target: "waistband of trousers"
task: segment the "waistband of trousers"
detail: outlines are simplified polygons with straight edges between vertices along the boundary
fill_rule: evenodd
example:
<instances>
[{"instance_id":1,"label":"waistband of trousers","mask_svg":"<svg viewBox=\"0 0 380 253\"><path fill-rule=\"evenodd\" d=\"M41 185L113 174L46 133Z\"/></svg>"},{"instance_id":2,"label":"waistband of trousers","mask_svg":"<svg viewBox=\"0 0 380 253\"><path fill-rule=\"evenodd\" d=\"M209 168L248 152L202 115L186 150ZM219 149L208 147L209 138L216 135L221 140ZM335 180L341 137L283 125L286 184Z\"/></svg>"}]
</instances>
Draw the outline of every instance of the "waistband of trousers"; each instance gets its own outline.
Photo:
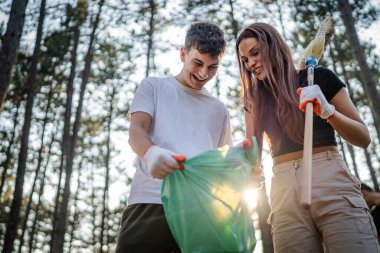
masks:
<instances>
[{"instance_id":1,"label":"waistband of trousers","mask_svg":"<svg viewBox=\"0 0 380 253\"><path fill-rule=\"evenodd\" d=\"M298 168L303 162L303 158L299 158L299 159L292 160L280 163L273 166L273 172L274 174L282 172L289 170L293 168ZM312 157L312 163L328 160L336 159L340 159L342 158L339 152L340 151L332 151L328 150L322 152L313 154Z\"/></svg>"}]
</instances>

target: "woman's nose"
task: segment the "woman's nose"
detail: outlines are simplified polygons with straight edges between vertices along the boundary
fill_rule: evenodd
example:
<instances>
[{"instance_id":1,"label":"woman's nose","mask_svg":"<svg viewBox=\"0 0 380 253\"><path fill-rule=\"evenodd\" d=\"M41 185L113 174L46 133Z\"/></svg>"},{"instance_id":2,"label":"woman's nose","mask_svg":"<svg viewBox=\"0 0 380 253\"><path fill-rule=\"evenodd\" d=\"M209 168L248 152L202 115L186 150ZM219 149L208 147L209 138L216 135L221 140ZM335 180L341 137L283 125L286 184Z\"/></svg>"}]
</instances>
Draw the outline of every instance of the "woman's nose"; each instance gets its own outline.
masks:
<instances>
[{"instance_id":1,"label":"woman's nose","mask_svg":"<svg viewBox=\"0 0 380 253\"><path fill-rule=\"evenodd\" d=\"M256 60L252 57L251 57L248 62L248 64L251 68L251 66L255 66L256 62Z\"/></svg>"}]
</instances>

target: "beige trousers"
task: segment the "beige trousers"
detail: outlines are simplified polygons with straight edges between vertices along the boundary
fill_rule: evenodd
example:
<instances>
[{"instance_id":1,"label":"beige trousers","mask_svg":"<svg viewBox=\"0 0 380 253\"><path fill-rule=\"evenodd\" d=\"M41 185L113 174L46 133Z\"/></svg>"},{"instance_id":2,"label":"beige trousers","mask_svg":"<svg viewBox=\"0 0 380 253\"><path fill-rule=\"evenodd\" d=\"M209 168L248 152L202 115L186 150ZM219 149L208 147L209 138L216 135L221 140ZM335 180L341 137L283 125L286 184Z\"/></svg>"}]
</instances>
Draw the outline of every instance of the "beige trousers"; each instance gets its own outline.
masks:
<instances>
[{"instance_id":1,"label":"beige trousers","mask_svg":"<svg viewBox=\"0 0 380 253\"><path fill-rule=\"evenodd\" d=\"M360 181L350 173L339 152L331 151L313 154L312 177L312 203L310 209L305 210L300 205L300 191L299 184L303 167L302 159L285 162L274 166L270 197L272 211L267 222L272 225L272 231L275 253L319 253L323 252L334 253L375 253L380 252L375 225L360 191Z\"/></svg>"}]
</instances>

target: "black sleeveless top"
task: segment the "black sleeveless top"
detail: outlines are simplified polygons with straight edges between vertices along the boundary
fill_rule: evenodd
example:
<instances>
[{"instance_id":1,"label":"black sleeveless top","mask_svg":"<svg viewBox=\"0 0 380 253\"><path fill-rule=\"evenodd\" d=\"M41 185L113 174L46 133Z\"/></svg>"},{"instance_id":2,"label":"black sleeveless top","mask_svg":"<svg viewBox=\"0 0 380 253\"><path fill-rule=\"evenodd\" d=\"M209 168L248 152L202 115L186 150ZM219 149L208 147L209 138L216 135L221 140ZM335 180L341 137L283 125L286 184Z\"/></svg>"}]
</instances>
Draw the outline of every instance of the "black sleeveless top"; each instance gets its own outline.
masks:
<instances>
[{"instance_id":1,"label":"black sleeveless top","mask_svg":"<svg viewBox=\"0 0 380 253\"><path fill-rule=\"evenodd\" d=\"M322 67L315 68L314 77L314 83L320 86L321 90L328 101L332 99L345 84L330 70ZM313 147L332 146L336 146L337 144L335 137L335 132L334 130L327 121L314 114L313 119ZM284 134L281 139L280 145L277 150L271 150L272 157L274 157L285 154L298 151L303 150L303 145L298 144L294 142L290 139ZM299 87L303 87L307 86L307 69L299 71Z\"/></svg>"}]
</instances>

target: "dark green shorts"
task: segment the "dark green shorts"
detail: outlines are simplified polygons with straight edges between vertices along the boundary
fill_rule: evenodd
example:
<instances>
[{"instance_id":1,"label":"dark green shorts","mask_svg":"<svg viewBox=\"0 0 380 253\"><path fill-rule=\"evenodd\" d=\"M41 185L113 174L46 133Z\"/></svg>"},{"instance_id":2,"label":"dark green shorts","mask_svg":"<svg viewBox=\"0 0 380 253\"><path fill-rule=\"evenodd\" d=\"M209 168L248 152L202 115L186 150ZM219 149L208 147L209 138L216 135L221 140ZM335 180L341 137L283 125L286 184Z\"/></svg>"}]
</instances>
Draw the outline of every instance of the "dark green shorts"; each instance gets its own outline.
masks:
<instances>
[{"instance_id":1,"label":"dark green shorts","mask_svg":"<svg viewBox=\"0 0 380 253\"><path fill-rule=\"evenodd\" d=\"M168 226L164 213L163 206L159 204L135 204L127 207L124 211L122 216L121 227L117 241L116 253L179 253L181 252L172 235Z\"/></svg>"}]
</instances>

